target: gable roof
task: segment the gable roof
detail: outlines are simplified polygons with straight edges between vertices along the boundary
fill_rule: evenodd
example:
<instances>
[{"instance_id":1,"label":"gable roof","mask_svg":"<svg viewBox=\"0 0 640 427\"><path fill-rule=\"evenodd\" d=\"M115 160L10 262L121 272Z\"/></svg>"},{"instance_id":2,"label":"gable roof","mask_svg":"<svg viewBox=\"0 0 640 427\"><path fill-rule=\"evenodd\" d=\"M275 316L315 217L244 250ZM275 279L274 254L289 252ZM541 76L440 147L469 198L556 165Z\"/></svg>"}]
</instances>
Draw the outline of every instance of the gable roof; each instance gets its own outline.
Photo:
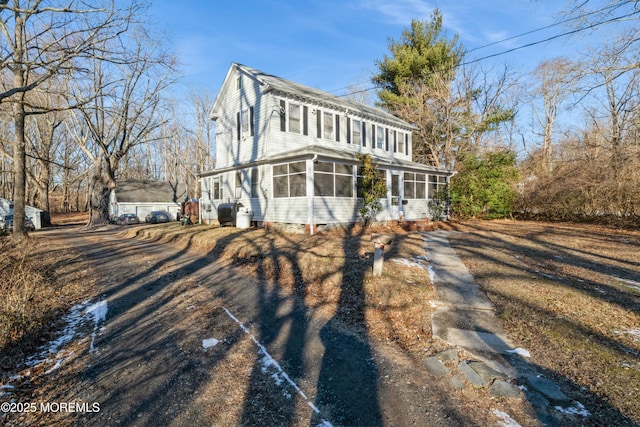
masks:
<instances>
[{"instance_id":1,"label":"gable roof","mask_svg":"<svg viewBox=\"0 0 640 427\"><path fill-rule=\"evenodd\" d=\"M117 202L142 203L180 203L187 197L186 184L182 183L174 183L166 181L144 180L138 180L130 179L126 180L117 181L115 192Z\"/></svg>"},{"instance_id":2,"label":"gable roof","mask_svg":"<svg viewBox=\"0 0 640 427\"><path fill-rule=\"evenodd\" d=\"M340 110L344 110L346 114L352 114L358 116L373 118L383 122L411 130L417 127L381 109L376 108L342 97L338 96L264 72L238 63L232 63L228 71L220 91L214 103L211 113L211 117L214 121L219 115L221 100L228 85L232 84L231 76L235 68L258 81L262 88L263 93L271 92L282 95L286 95L320 105Z\"/></svg>"}]
</instances>

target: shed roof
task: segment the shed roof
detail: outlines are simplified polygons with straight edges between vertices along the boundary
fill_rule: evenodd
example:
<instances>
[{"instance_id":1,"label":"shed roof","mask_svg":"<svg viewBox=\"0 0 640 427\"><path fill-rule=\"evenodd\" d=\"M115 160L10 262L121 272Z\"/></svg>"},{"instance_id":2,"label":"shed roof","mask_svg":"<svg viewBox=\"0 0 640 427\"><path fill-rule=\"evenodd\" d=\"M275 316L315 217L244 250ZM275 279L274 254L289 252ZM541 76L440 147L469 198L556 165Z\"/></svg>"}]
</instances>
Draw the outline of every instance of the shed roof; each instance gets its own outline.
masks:
<instances>
[{"instance_id":1,"label":"shed roof","mask_svg":"<svg viewBox=\"0 0 640 427\"><path fill-rule=\"evenodd\" d=\"M234 170L241 169L263 164L274 164L289 161L296 159L320 158L320 160L334 160L343 161L351 163L358 163L359 161L357 152L336 149L316 144L285 152L263 159L245 164L230 166L225 168L215 169L201 173L199 177L213 176L222 173ZM380 156L373 154L372 159L379 167L407 171L413 171L423 173L431 173L452 176L454 172L449 170L433 166L395 158L387 156Z\"/></svg>"},{"instance_id":2,"label":"shed roof","mask_svg":"<svg viewBox=\"0 0 640 427\"><path fill-rule=\"evenodd\" d=\"M116 199L118 202L131 203L166 203L173 202L180 203L187 197L186 184L182 183L173 183L168 181L146 180L135 180L131 179L118 181L115 189Z\"/></svg>"}]
</instances>

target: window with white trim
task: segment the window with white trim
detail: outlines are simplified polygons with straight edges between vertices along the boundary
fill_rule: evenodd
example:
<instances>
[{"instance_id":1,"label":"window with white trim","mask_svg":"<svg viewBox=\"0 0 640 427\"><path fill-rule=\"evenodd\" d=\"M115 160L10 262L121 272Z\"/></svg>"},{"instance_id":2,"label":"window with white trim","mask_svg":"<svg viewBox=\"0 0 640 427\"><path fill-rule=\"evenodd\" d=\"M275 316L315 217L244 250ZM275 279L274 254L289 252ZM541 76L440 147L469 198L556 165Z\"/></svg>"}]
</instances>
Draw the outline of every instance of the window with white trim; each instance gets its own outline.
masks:
<instances>
[{"instance_id":1,"label":"window with white trim","mask_svg":"<svg viewBox=\"0 0 640 427\"><path fill-rule=\"evenodd\" d=\"M429 199L433 199L438 196L440 192L445 191L447 187L447 181L446 176L429 175L429 185L428 192L429 190L428 197Z\"/></svg>"},{"instance_id":2,"label":"window with white trim","mask_svg":"<svg viewBox=\"0 0 640 427\"><path fill-rule=\"evenodd\" d=\"M306 162L302 161L289 163L280 164L272 166L273 184L273 194L275 198L298 197L306 197Z\"/></svg>"},{"instance_id":3,"label":"window with white trim","mask_svg":"<svg viewBox=\"0 0 640 427\"><path fill-rule=\"evenodd\" d=\"M241 198L242 188L242 173L241 171L237 171L235 175L235 198L237 199Z\"/></svg>"},{"instance_id":4,"label":"window with white trim","mask_svg":"<svg viewBox=\"0 0 640 427\"><path fill-rule=\"evenodd\" d=\"M398 132L397 147L397 152L402 153L404 154L405 150L405 134L402 132Z\"/></svg>"},{"instance_id":5,"label":"window with white trim","mask_svg":"<svg viewBox=\"0 0 640 427\"><path fill-rule=\"evenodd\" d=\"M249 133L249 109L245 109L241 111L241 127L242 131L245 135Z\"/></svg>"},{"instance_id":6,"label":"window with white trim","mask_svg":"<svg viewBox=\"0 0 640 427\"><path fill-rule=\"evenodd\" d=\"M376 129L376 148L380 149L384 149L385 135L384 128L381 126L377 126Z\"/></svg>"},{"instance_id":7,"label":"window with white trim","mask_svg":"<svg viewBox=\"0 0 640 427\"><path fill-rule=\"evenodd\" d=\"M354 144L361 145L363 144L362 135L362 122L359 120L354 120L356 119L352 120L352 131L351 142Z\"/></svg>"},{"instance_id":8,"label":"window with white trim","mask_svg":"<svg viewBox=\"0 0 640 427\"><path fill-rule=\"evenodd\" d=\"M289 103L289 132L296 133L301 133L301 105L293 103Z\"/></svg>"},{"instance_id":9,"label":"window with white trim","mask_svg":"<svg viewBox=\"0 0 640 427\"><path fill-rule=\"evenodd\" d=\"M250 175L251 181L250 186L251 184L251 190L250 197L253 198L257 198L259 197L258 192L259 186L258 169L258 167L251 168Z\"/></svg>"},{"instance_id":10,"label":"window with white trim","mask_svg":"<svg viewBox=\"0 0 640 427\"><path fill-rule=\"evenodd\" d=\"M314 164L314 195L318 197L353 197L353 166L339 163L325 162L319 162Z\"/></svg>"},{"instance_id":11,"label":"window with white trim","mask_svg":"<svg viewBox=\"0 0 640 427\"><path fill-rule=\"evenodd\" d=\"M418 173L404 173L404 199L426 199L426 175Z\"/></svg>"},{"instance_id":12,"label":"window with white trim","mask_svg":"<svg viewBox=\"0 0 640 427\"><path fill-rule=\"evenodd\" d=\"M323 130L323 137L326 139L335 140L334 129L334 116L332 113L324 112L324 118L323 116L324 121Z\"/></svg>"},{"instance_id":13,"label":"window with white trim","mask_svg":"<svg viewBox=\"0 0 640 427\"><path fill-rule=\"evenodd\" d=\"M213 177L212 182L213 191L213 195L212 199L215 200L221 200L223 199L223 195L221 181L221 177L219 176L215 176L217 177Z\"/></svg>"}]
</instances>

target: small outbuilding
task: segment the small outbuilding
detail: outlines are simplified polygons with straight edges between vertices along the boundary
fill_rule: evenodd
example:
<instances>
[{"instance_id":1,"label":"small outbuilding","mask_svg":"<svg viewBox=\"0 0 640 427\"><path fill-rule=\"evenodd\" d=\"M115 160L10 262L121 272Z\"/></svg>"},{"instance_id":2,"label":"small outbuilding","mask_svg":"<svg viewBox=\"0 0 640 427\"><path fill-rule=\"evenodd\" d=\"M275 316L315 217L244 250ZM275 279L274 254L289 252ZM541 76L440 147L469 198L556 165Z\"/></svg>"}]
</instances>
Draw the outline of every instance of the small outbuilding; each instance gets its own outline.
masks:
<instances>
[{"instance_id":1,"label":"small outbuilding","mask_svg":"<svg viewBox=\"0 0 640 427\"><path fill-rule=\"evenodd\" d=\"M110 217L113 219L124 213L135 213L143 222L145 217L149 212L161 210L168 212L171 219L175 220L181 208L181 203L188 199L186 185L187 184L175 182L152 180L135 180L131 179L118 181L116 187L110 194Z\"/></svg>"},{"instance_id":2,"label":"small outbuilding","mask_svg":"<svg viewBox=\"0 0 640 427\"><path fill-rule=\"evenodd\" d=\"M31 206L25 205L25 215L31 219L34 225L35 229L40 229L43 227L45 220L44 222L43 218L45 211ZM13 201L4 198L0 198L0 215L12 215L14 212L14 205ZM48 211L47 213L47 219L48 217Z\"/></svg>"}]
</instances>

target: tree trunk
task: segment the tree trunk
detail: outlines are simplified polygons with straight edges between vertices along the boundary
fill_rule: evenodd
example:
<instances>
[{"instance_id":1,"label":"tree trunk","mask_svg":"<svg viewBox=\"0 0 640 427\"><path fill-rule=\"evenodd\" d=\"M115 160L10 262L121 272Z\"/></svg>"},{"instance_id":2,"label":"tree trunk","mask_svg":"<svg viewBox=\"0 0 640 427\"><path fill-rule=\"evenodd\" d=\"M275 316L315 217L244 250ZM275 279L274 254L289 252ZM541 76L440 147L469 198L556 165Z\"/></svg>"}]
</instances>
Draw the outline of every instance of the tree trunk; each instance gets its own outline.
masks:
<instances>
[{"instance_id":1,"label":"tree trunk","mask_svg":"<svg viewBox=\"0 0 640 427\"><path fill-rule=\"evenodd\" d=\"M115 178L108 172L112 169L106 167L103 163L109 161L100 156L94 163L94 173L90 185L89 203L90 217L89 226L103 225L109 223L109 199L111 190L115 188Z\"/></svg>"},{"instance_id":2,"label":"tree trunk","mask_svg":"<svg viewBox=\"0 0 640 427\"><path fill-rule=\"evenodd\" d=\"M19 92L14 96L13 105L15 139L14 166L14 211L13 236L16 241L22 241L27 235L24 226L26 191L26 155L25 132L25 117L24 92ZM15 21L15 46L13 54L13 82L14 88L20 88L25 86L24 66L23 64L25 54L22 39L24 22L21 15L16 12Z\"/></svg>"},{"instance_id":3,"label":"tree trunk","mask_svg":"<svg viewBox=\"0 0 640 427\"><path fill-rule=\"evenodd\" d=\"M24 225L26 193L26 162L25 139L24 129L25 125L25 114L24 105L20 100L13 104L14 117L15 137L14 168L14 209L13 238L17 241L23 240L27 235L24 229Z\"/></svg>"}]
</instances>

